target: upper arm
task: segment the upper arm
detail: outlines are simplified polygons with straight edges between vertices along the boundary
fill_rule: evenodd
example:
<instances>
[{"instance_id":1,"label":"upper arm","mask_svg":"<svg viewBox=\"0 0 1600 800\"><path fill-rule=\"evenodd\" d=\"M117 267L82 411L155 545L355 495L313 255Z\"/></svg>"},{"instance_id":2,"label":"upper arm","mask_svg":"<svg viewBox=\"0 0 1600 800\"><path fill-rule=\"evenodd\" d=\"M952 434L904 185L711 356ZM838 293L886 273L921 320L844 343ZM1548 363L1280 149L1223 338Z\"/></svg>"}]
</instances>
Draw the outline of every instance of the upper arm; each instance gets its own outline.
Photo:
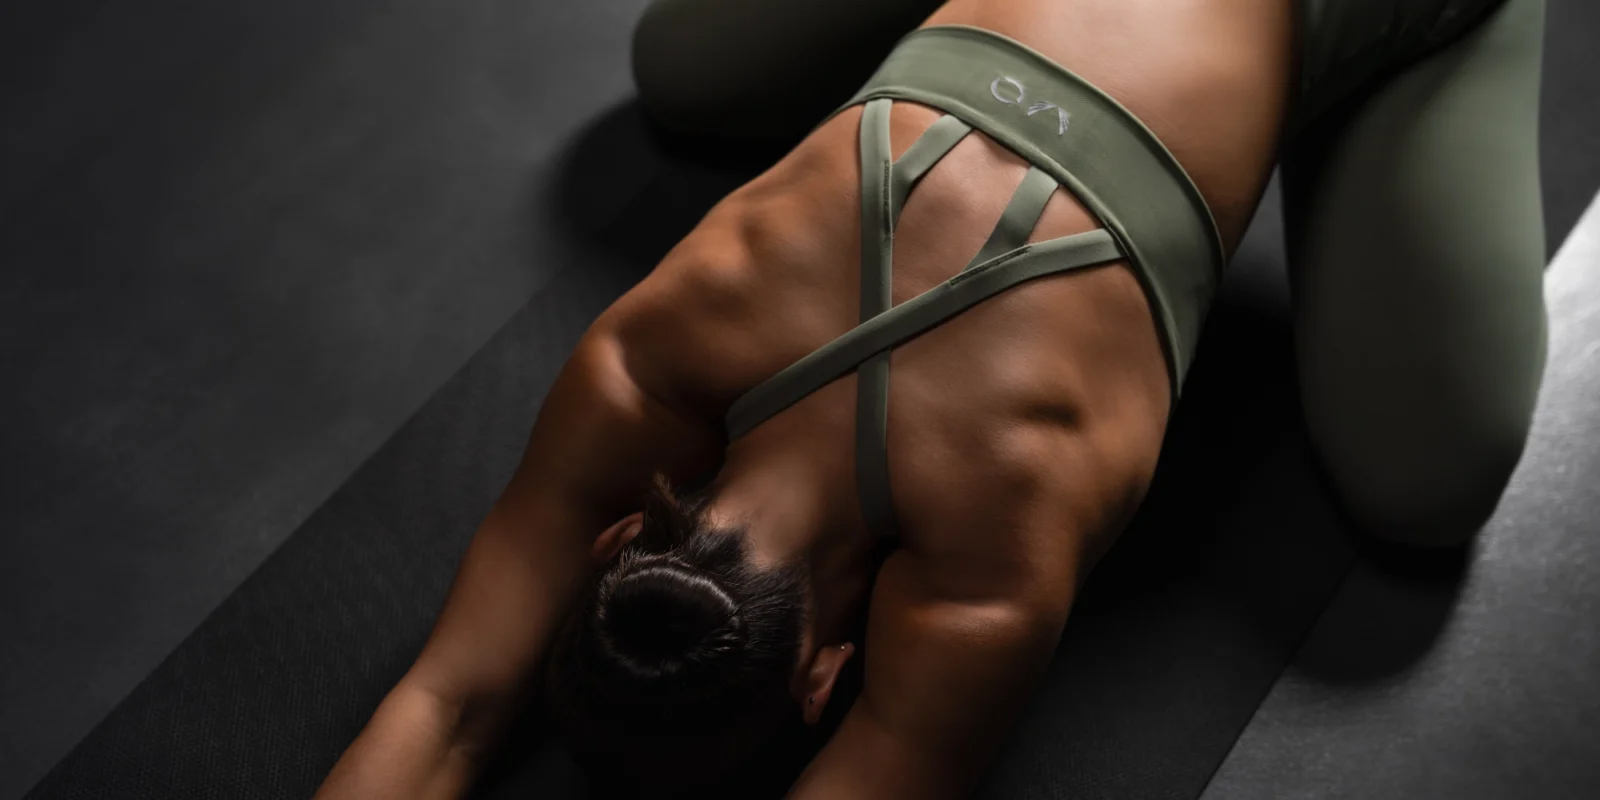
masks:
<instances>
[{"instance_id":1,"label":"upper arm","mask_svg":"<svg viewBox=\"0 0 1600 800\"><path fill-rule=\"evenodd\" d=\"M865 686L839 729L796 786L797 798L923 798L967 796L1009 733L1054 655L1078 585L1119 524L1128 488L1140 484L1138 464L1115 435L1107 438L1080 431L1043 431L1006 451L1011 457L991 470L986 463L954 502L923 499L914 511L915 537L883 564L873 588L865 644Z\"/></svg>"},{"instance_id":2,"label":"upper arm","mask_svg":"<svg viewBox=\"0 0 1600 800\"><path fill-rule=\"evenodd\" d=\"M678 478L704 468L714 452L705 433L663 407L627 376L616 340L591 334L582 341L558 377L539 412L519 468L474 535L435 627L405 682L459 704L464 737L492 737L526 689L564 617L593 576L592 549L597 534L637 508L651 477L657 470Z\"/></svg>"},{"instance_id":3,"label":"upper arm","mask_svg":"<svg viewBox=\"0 0 1600 800\"><path fill-rule=\"evenodd\" d=\"M1070 601L1070 589L1063 585L1047 601L999 592L989 598L946 599L919 579L911 561L887 561L874 590L868 628L865 689L834 736L795 786L796 798L914 798L963 797L969 793L1001 745L1054 653Z\"/></svg>"}]
</instances>

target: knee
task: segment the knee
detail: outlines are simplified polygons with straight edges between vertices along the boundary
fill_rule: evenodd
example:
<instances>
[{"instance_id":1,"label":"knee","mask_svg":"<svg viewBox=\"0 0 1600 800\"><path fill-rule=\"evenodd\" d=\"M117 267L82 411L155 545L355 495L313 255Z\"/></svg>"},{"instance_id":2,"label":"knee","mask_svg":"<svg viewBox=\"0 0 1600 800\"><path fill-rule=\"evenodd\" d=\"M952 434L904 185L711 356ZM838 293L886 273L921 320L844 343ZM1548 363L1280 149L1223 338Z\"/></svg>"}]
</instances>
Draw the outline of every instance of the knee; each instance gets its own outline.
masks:
<instances>
[{"instance_id":1,"label":"knee","mask_svg":"<svg viewBox=\"0 0 1600 800\"><path fill-rule=\"evenodd\" d=\"M1394 542L1420 546L1458 547L1470 541L1492 515L1524 451L1543 377L1547 351L1547 331L1539 268L1482 270L1476 283L1460 277L1457 285L1448 284L1443 269L1419 273L1415 263L1412 274L1441 275L1439 297L1429 302L1413 301L1409 312L1397 300L1410 300L1395 289L1400 280L1375 281L1363 296L1346 286L1337 294L1339 314L1306 314L1298 323L1300 383L1308 430L1339 501L1365 533ZM1511 276L1487 287L1482 274ZM1329 294L1315 296L1334 306Z\"/></svg>"},{"instance_id":2,"label":"knee","mask_svg":"<svg viewBox=\"0 0 1600 800\"><path fill-rule=\"evenodd\" d=\"M1483 454L1469 464L1441 465L1431 473L1420 472L1406 480L1379 485L1366 475L1335 475L1334 480L1347 509L1364 532L1389 542L1422 547L1457 547L1469 543L1493 515L1520 455L1521 448L1507 445L1496 452Z\"/></svg>"},{"instance_id":3,"label":"knee","mask_svg":"<svg viewBox=\"0 0 1600 800\"><path fill-rule=\"evenodd\" d=\"M1490 415L1464 416L1439 408L1439 418L1431 421L1412 420L1410 425L1394 427L1377 435L1358 436L1349 431L1323 431L1321 450L1328 475L1343 506L1363 532L1387 541L1419 547L1459 547L1471 541L1492 515L1522 455L1531 425L1531 402L1526 410L1511 409ZM1327 442L1330 435L1345 438Z\"/></svg>"},{"instance_id":4,"label":"knee","mask_svg":"<svg viewBox=\"0 0 1600 800\"><path fill-rule=\"evenodd\" d=\"M909 30L916 22L892 14L888 23L878 18L878 11L858 9L878 4L839 0L820 4L746 0L652 0L634 30L631 51L632 73L642 107L659 125L676 133L732 141L795 142L865 82L897 34L899 21ZM898 4L913 11L923 6Z\"/></svg>"},{"instance_id":5,"label":"knee","mask_svg":"<svg viewBox=\"0 0 1600 800\"><path fill-rule=\"evenodd\" d=\"M676 0L655 0L645 10L634 30L631 47L631 68L641 107L661 126L676 133L690 135L744 136L751 132L743 129L748 123L739 112L749 89L741 83L749 78L749 70L739 68L737 53L729 51L740 44L716 33L721 21L696 12L694 4Z\"/></svg>"},{"instance_id":6,"label":"knee","mask_svg":"<svg viewBox=\"0 0 1600 800\"><path fill-rule=\"evenodd\" d=\"M692 29L682 23L681 14L674 13L673 4L665 0L656 0L647 7L634 30L631 46L632 75L642 107L659 123L678 131L695 118L697 108L706 105L709 86L693 74L698 60L684 55L693 52Z\"/></svg>"}]
</instances>

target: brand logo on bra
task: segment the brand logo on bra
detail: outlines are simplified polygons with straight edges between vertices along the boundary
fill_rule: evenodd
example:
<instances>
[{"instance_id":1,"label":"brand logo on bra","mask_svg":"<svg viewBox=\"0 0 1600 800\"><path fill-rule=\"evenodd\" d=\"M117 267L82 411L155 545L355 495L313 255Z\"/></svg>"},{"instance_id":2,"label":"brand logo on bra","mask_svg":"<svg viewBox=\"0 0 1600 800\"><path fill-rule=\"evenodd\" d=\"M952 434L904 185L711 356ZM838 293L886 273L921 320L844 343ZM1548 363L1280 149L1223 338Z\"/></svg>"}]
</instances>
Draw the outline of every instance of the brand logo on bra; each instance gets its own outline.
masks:
<instances>
[{"instance_id":1,"label":"brand logo on bra","mask_svg":"<svg viewBox=\"0 0 1600 800\"><path fill-rule=\"evenodd\" d=\"M1022 105L1027 97L1025 87L1017 80L1008 76L1002 76L991 82L991 94L1000 102L1010 105ZM1034 102L1026 107L1026 115L1031 116L1043 111L1056 110L1058 119L1058 135L1064 134L1068 130L1070 119L1069 112L1054 103L1042 100Z\"/></svg>"}]
</instances>

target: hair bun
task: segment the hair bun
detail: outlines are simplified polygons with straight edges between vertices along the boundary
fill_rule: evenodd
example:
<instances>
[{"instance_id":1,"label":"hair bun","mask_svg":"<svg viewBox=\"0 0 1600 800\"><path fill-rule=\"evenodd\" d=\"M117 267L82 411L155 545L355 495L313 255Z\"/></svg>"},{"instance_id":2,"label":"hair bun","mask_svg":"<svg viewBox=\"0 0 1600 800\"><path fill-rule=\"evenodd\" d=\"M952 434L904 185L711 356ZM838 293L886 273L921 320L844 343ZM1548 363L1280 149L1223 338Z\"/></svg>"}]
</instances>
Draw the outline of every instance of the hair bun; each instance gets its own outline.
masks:
<instances>
[{"instance_id":1,"label":"hair bun","mask_svg":"<svg viewBox=\"0 0 1600 800\"><path fill-rule=\"evenodd\" d=\"M739 618L736 602L714 579L673 560L644 559L634 568L619 576L603 603L599 620L603 637L625 665L645 678L676 676L708 667L738 649Z\"/></svg>"}]
</instances>

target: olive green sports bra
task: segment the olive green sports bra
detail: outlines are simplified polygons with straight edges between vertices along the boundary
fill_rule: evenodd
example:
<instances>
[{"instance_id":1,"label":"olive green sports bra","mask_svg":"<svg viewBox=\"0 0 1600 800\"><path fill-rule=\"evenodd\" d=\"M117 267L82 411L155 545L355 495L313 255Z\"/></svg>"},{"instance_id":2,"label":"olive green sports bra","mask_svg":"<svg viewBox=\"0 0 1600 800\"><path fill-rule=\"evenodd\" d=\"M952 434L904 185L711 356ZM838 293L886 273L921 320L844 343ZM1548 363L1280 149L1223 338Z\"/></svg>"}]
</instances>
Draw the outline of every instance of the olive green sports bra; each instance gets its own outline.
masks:
<instances>
[{"instance_id":1,"label":"olive green sports bra","mask_svg":"<svg viewBox=\"0 0 1600 800\"><path fill-rule=\"evenodd\" d=\"M887 451L889 366L891 349L990 297L1031 279L1125 259L1133 265L1152 304L1176 393L1221 265L1221 248L1208 209L1176 161L1143 125L1108 97L1022 45L997 34L961 26L925 28L907 37L848 107L864 102L859 141L862 186L860 324L757 386L734 402L725 419L730 442L853 369L857 374L856 462L859 499L869 529L885 537L896 534ZM895 224L915 184L970 131L979 129L1032 163L986 242L958 274L898 306L891 306L891 267ZM1098 216L1104 228L1033 244L1026 243L1053 192L1063 183ZM907 99L948 111L896 160L890 160L889 112L894 99Z\"/></svg>"}]
</instances>

